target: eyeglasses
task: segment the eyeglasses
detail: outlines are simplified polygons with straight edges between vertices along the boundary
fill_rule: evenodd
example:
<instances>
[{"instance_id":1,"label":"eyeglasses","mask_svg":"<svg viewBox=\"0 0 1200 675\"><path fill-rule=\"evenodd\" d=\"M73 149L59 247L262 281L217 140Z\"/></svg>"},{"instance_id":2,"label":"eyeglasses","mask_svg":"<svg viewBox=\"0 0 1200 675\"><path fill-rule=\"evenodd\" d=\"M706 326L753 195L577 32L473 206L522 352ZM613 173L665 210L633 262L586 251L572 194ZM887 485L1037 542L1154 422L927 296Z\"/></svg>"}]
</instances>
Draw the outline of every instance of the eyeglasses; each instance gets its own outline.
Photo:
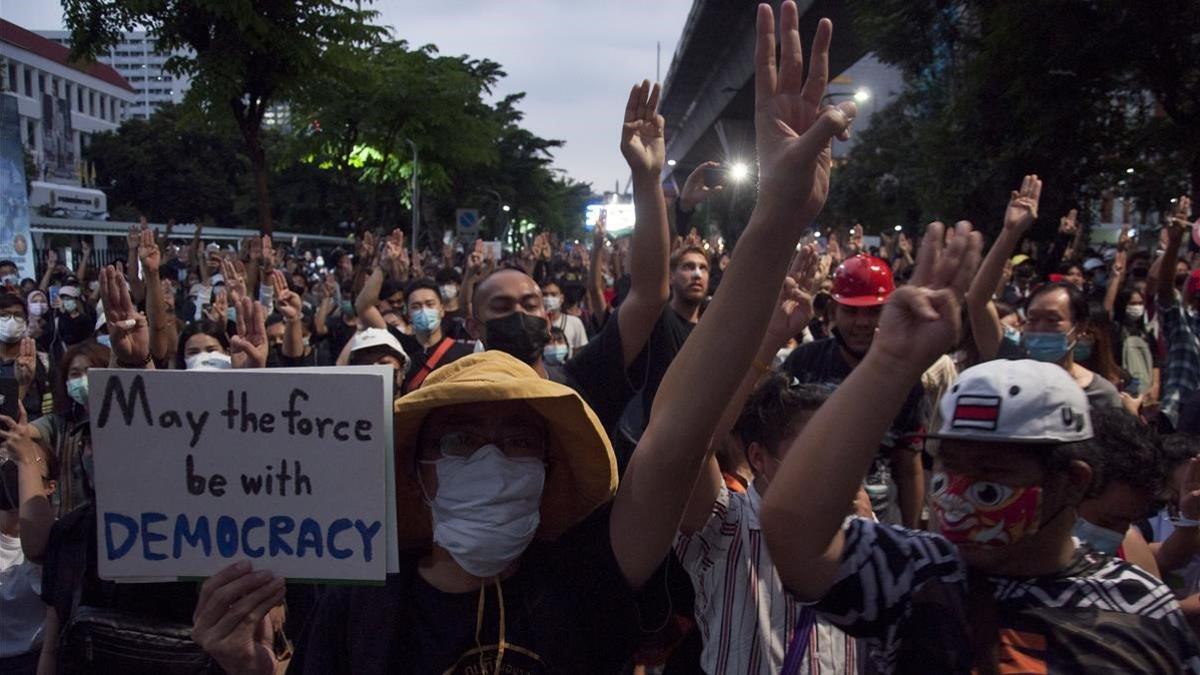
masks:
<instances>
[{"instance_id":1,"label":"eyeglasses","mask_svg":"<svg viewBox=\"0 0 1200 675\"><path fill-rule=\"evenodd\" d=\"M547 440L544 434L532 430L512 434L498 438L470 431L455 431L444 434L434 442L426 445L427 450L435 450L445 457L467 458L486 445L493 444L500 448L505 455L516 458L544 458L547 450Z\"/></svg>"}]
</instances>

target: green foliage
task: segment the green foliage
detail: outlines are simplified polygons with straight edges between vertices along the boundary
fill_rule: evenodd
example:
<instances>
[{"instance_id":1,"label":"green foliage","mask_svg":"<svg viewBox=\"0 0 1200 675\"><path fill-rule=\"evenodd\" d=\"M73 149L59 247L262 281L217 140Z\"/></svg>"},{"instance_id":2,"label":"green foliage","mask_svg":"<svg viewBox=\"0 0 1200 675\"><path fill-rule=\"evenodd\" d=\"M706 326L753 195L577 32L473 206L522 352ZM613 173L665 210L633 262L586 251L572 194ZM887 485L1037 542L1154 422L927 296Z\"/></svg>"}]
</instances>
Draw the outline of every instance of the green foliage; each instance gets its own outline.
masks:
<instances>
[{"instance_id":1,"label":"green foliage","mask_svg":"<svg viewBox=\"0 0 1200 675\"><path fill-rule=\"evenodd\" d=\"M175 105L163 106L150 120L130 119L115 132L95 135L85 153L87 159L95 162L98 186L106 191L111 206L131 205L151 220L159 222L174 218L182 222L194 222L209 215L222 225L235 225L234 206L238 193L249 190L249 164L236 153L241 141L233 129L205 124Z\"/></svg>"},{"instance_id":2,"label":"green foliage","mask_svg":"<svg viewBox=\"0 0 1200 675\"><path fill-rule=\"evenodd\" d=\"M1024 173L1037 172L1046 182L1041 211L1043 220L1052 220L1069 208L1112 189L1136 198L1141 209L1161 208L1167 199L1186 189L1189 172L1193 193L1200 192L1200 2L1178 0L1151 3L1132 0L989 2L982 0L856 0L856 28L882 59L900 67L906 75L906 90L886 108L876 113L834 182L829 217L840 225L861 221L870 229L940 219L968 218L988 230L997 228L1008 193Z\"/></svg>"}]
</instances>

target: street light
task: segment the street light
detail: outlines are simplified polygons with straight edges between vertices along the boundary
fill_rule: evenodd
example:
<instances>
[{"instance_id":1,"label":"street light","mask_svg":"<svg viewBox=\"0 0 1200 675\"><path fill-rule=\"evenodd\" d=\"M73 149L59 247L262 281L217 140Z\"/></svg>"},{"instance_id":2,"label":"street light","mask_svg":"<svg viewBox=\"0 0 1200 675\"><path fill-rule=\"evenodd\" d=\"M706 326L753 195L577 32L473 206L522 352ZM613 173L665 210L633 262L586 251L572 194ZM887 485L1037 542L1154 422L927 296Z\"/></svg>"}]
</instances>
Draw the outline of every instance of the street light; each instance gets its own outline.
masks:
<instances>
[{"instance_id":1,"label":"street light","mask_svg":"<svg viewBox=\"0 0 1200 675\"><path fill-rule=\"evenodd\" d=\"M740 182L746 179L749 175L749 167L743 162L735 162L730 169L730 176L733 181Z\"/></svg>"},{"instance_id":2,"label":"street light","mask_svg":"<svg viewBox=\"0 0 1200 675\"><path fill-rule=\"evenodd\" d=\"M510 206L506 204L502 205L502 211L506 213L510 212L511 210Z\"/></svg>"},{"instance_id":3,"label":"street light","mask_svg":"<svg viewBox=\"0 0 1200 675\"><path fill-rule=\"evenodd\" d=\"M1131 174L1135 173L1135 169L1132 167L1130 167L1126 169L1126 172L1127 174Z\"/></svg>"},{"instance_id":4,"label":"street light","mask_svg":"<svg viewBox=\"0 0 1200 675\"><path fill-rule=\"evenodd\" d=\"M902 231L902 226L900 225L895 225L894 228L895 231L898 232Z\"/></svg>"},{"instance_id":5,"label":"street light","mask_svg":"<svg viewBox=\"0 0 1200 675\"><path fill-rule=\"evenodd\" d=\"M864 88L860 88L854 93L853 97L856 103L864 103L870 99L871 95L869 90Z\"/></svg>"},{"instance_id":6,"label":"street light","mask_svg":"<svg viewBox=\"0 0 1200 675\"><path fill-rule=\"evenodd\" d=\"M673 167L677 165L677 161L673 159L669 159L671 160L667 160L667 165Z\"/></svg>"}]
</instances>

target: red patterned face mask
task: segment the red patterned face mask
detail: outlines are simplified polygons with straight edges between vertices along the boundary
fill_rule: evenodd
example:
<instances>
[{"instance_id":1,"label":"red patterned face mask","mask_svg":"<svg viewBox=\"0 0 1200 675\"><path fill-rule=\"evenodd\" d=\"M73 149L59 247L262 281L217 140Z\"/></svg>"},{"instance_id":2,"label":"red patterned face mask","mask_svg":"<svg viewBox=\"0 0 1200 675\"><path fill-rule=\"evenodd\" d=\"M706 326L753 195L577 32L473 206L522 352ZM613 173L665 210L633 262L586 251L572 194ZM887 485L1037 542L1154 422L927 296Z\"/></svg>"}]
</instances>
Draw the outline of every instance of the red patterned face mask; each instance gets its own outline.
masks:
<instances>
[{"instance_id":1,"label":"red patterned face mask","mask_svg":"<svg viewBox=\"0 0 1200 675\"><path fill-rule=\"evenodd\" d=\"M1036 532L1040 523L1042 488L1038 486L1015 488L995 482L977 481L959 474L940 472L932 476L930 506L937 519L938 531L954 545L971 544L989 547L1005 546Z\"/></svg>"}]
</instances>

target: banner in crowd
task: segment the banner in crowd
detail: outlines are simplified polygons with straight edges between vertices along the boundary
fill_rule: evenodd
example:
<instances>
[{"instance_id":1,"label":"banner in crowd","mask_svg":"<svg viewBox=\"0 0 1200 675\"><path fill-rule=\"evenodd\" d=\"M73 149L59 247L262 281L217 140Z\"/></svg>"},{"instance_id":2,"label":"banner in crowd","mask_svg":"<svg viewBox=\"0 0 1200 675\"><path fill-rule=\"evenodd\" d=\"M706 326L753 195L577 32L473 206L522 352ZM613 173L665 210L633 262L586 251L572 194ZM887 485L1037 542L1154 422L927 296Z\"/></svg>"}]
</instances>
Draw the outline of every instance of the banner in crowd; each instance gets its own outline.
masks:
<instances>
[{"instance_id":1,"label":"banner in crowd","mask_svg":"<svg viewBox=\"0 0 1200 675\"><path fill-rule=\"evenodd\" d=\"M20 138L20 121L16 96L6 93L0 95L0 260L11 260L16 264L20 278L36 278L30 230L30 218L26 183L24 150Z\"/></svg>"},{"instance_id":2,"label":"banner in crowd","mask_svg":"<svg viewBox=\"0 0 1200 675\"><path fill-rule=\"evenodd\" d=\"M204 372L91 369L88 380L97 510L99 576L105 579L140 581L207 576L240 559L292 579L381 581L396 562L393 490L391 413L393 373L388 366L329 369L286 369Z\"/></svg>"}]
</instances>

